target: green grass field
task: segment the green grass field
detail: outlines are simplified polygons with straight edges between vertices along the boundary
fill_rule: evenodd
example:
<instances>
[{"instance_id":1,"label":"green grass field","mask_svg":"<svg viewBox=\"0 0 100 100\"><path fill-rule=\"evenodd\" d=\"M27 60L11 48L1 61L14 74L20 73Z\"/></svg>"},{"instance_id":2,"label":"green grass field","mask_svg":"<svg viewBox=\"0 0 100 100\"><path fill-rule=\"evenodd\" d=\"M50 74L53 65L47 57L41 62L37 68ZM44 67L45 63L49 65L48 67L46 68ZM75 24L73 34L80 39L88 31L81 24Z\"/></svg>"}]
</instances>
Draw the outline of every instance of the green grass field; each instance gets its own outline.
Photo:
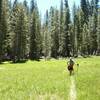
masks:
<instances>
[{"instance_id":1,"label":"green grass field","mask_svg":"<svg viewBox=\"0 0 100 100\"><path fill-rule=\"evenodd\" d=\"M39 62L33 61L28 61L27 63L17 64L12 64L8 63L2 64L0 66L0 100L68 100L69 93L70 89L70 77L68 72L66 68L66 61L65 59L61 60L55 60L53 59L49 61L45 61L43 60ZM89 58L79 58L75 60L80 64L78 71L77 73L77 66L75 69L75 74L74 74L76 86L77 96L77 100L100 100L100 57L93 57Z\"/></svg>"}]
</instances>

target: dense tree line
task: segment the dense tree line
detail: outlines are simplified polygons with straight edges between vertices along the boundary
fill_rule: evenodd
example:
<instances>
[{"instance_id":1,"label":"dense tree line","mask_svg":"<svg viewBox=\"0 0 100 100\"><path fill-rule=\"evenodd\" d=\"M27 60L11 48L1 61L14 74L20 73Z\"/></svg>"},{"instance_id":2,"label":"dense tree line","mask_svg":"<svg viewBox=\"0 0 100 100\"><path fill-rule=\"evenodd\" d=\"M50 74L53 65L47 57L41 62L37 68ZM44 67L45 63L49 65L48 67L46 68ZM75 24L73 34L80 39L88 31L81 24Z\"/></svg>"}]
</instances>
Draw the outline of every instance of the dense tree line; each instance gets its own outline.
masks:
<instances>
[{"instance_id":1,"label":"dense tree line","mask_svg":"<svg viewBox=\"0 0 100 100\"><path fill-rule=\"evenodd\" d=\"M37 3L35 0L31 0L31 4L29 8L28 4L26 0L22 3L18 3L20 1L16 0L12 4L11 0L0 0L0 63L1 63L6 60L10 60L14 62L21 62L25 61L29 59L34 60L38 60L42 57L46 57L44 58L47 59L53 57L53 58L66 57L74 56L75 57L81 56L86 57L92 55L100 55L100 9L98 5L99 0L90 0L92 1L86 0L81 0L80 5L81 6L77 7L74 2L73 8L71 13L69 8L68 1L69 0L61 0L60 6L60 10L55 7L51 7L49 11L48 9L45 14L44 20L42 19L41 18L38 7Z\"/></svg>"}]
</instances>

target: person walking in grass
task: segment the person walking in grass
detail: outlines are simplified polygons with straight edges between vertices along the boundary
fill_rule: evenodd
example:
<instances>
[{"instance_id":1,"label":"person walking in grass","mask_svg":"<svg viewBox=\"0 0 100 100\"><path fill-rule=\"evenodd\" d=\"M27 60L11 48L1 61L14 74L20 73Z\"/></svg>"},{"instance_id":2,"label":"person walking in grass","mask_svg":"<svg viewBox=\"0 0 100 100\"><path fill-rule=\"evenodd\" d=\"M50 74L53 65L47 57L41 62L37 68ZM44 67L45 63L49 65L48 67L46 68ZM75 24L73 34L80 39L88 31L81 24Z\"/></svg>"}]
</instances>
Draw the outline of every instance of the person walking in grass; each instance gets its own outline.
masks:
<instances>
[{"instance_id":1,"label":"person walking in grass","mask_svg":"<svg viewBox=\"0 0 100 100\"><path fill-rule=\"evenodd\" d=\"M70 73L71 76L73 71L74 73L74 68L73 67L75 63L73 59L70 57L69 61L67 62L67 66L68 70Z\"/></svg>"}]
</instances>

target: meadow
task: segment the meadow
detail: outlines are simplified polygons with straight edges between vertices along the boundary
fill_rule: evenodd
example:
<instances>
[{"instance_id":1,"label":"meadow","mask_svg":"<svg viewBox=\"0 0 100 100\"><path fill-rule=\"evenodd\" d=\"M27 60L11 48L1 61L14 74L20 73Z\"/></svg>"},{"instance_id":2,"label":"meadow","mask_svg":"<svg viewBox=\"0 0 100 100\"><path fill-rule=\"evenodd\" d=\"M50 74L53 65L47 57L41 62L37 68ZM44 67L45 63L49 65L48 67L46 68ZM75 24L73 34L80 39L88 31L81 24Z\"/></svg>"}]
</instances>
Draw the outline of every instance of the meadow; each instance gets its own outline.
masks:
<instances>
[{"instance_id":1,"label":"meadow","mask_svg":"<svg viewBox=\"0 0 100 100\"><path fill-rule=\"evenodd\" d=\"M26 63L22 63L12 64L8 62L3 63L5 64L0 64L0 100L68 100L70 88L70 77L69 73L66 68L66 64L67 60L66 59L54 60L56 59L52 59L48 61L42 60L38 62L39 61L27 61ZM92 57L88 58L79 58L75 59L76 63L79 63L79 67L77 71L77 67L75 64L75 72L73 76L75 78L75 82L77 95L77 100L100 100L100 57Z\"/></svg>"}]
</instances>

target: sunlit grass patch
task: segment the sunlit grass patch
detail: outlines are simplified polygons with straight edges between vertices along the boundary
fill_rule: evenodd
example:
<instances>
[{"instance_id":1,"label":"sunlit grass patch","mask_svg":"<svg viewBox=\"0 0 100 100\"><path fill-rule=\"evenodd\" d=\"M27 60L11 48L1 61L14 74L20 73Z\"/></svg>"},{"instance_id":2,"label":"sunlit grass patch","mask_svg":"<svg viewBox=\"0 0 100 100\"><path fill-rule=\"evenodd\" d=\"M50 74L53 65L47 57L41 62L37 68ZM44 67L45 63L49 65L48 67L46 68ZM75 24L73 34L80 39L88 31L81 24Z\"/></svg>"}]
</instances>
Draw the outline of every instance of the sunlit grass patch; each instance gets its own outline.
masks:
<instances>
[{"instance_id":1,"label":"sunlit grass patch","mask_svg":"<svg viewBox=\"0 0 100 100\"><path fill-rule=\"evenodd\" d=\"M81 64L79 69L78 74L76 77L77 86L78 100L100 100L100 57L94 57L90 58L84 59L80 62L83 64Z\"/></svg>"},{"instance_id":2,"label":"sunlit grass patch","mask_svg":"<svg viewBox=\"0 0 100 100\"><path fill-rule=\"evenodd\" d=\"M34 61L35 62L29 61L24 64L4 64L0 65L0 68L4 68L4 70L0 70L0 100L7 100L8 98L12 100L30 100L30 98L34 98L31 100L38 100L40 98L44 98L44 100L49 99L49 100L53 98L57 99L58 100L62 99L63 100L67 98L68 97L69 85L69 75L67 71L66 70L66 62L64 60L60 61L54 60L50 60L52 61L42 61L38 62Z\"/></svg>"},{"instance_id":3,"label":"sunlit grass patch","mask_svg":"<svg viewBox=\"0 0 100 100\"><path fill-rule=\"evenodd\" d=\"M2 64L0 66L0 100L68 100L68 98L70 90L70 77L68 72L66 68L66 62L68 62L64 59L56 60L52 59L48 61L42 60L40 62L34 61L29 61L25 63L13 64L8 63ZM81 58L75 59L76 63L79 63L79 67L77 72L77 65L73 66L75 67L75 73L74 75L75 79L77 96L77 100L99 100L100 98L100 57L93 57L89 58Z\"/></svg>"}]
</instances>

